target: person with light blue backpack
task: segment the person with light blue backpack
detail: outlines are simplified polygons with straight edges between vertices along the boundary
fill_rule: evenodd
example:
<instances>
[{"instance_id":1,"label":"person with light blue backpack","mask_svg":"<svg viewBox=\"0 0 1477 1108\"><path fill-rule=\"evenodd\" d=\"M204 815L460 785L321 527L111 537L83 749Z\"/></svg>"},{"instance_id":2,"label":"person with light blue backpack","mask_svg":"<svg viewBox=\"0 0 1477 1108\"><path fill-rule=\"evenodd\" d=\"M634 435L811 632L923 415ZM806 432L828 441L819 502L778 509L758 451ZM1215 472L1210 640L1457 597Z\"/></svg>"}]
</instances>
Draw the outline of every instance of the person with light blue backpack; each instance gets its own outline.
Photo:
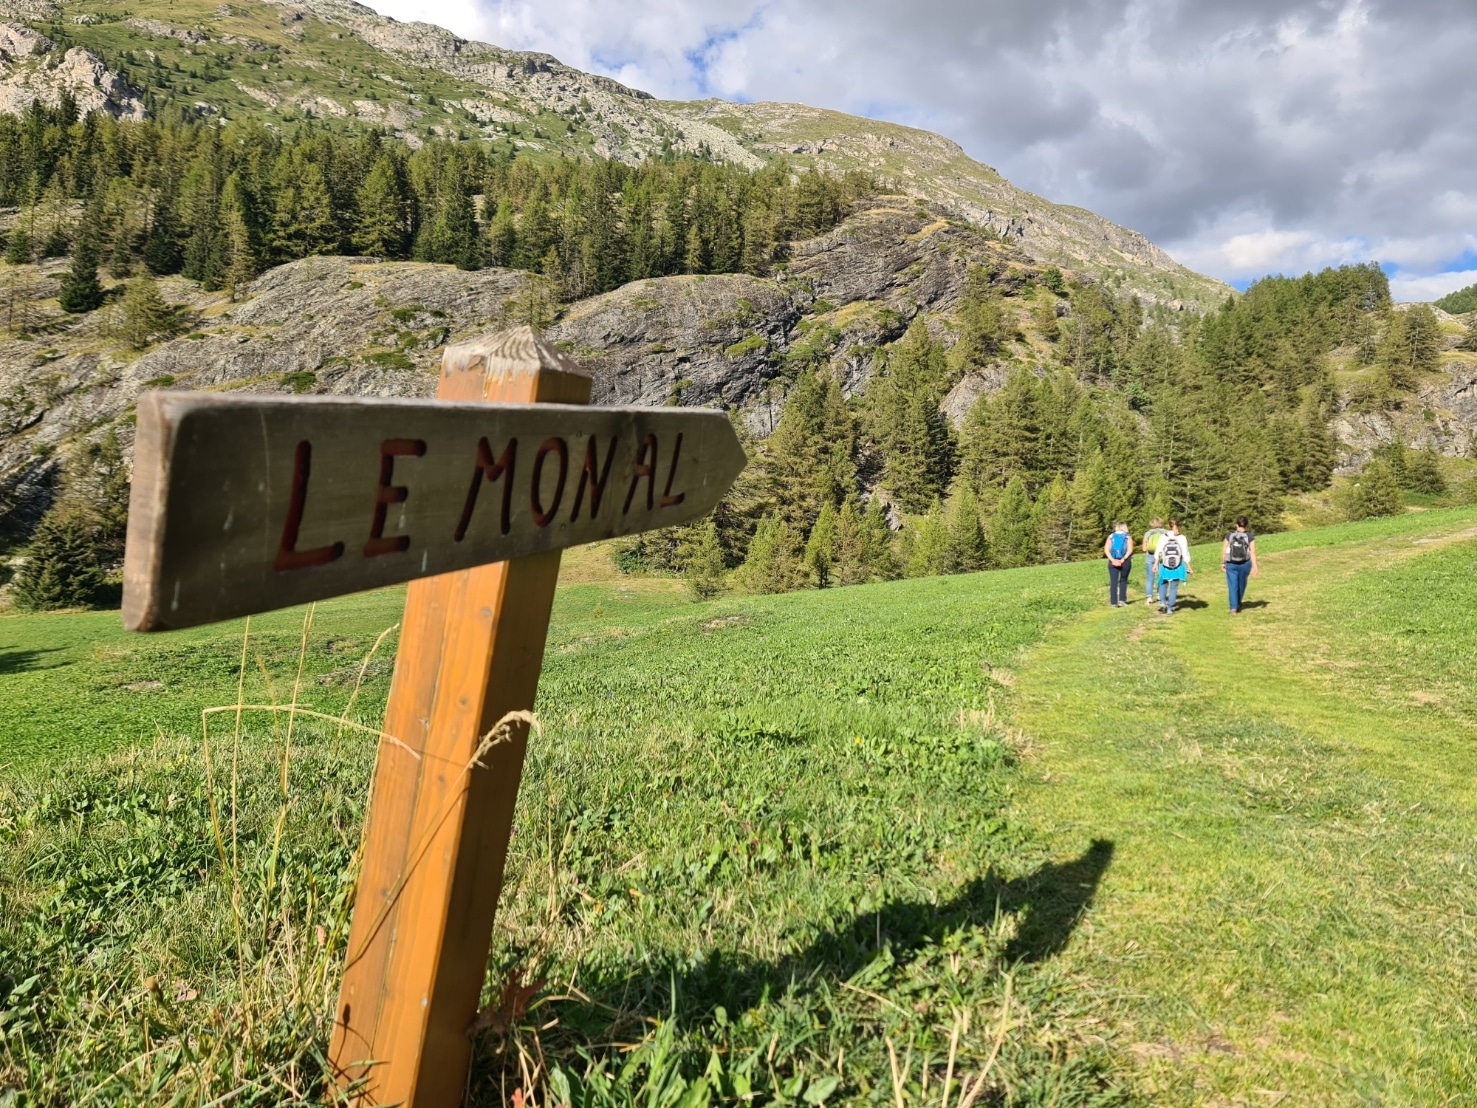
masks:
<instances>
[{"instance_id":1,"label":"person with light blue backpack","mask_svg":"<svg viewBox=\"0 0 1477 1108\"><path fill-rule=\"evenodd\" d=\"M1118 522L1112 534L1105 540L1103 552L1109 563L1110 605L1116 608L1127 605L1127 589L1132 567L1132 555L1134 551L1134 542L1126 522Z\"/></svg>"}]
</instances>

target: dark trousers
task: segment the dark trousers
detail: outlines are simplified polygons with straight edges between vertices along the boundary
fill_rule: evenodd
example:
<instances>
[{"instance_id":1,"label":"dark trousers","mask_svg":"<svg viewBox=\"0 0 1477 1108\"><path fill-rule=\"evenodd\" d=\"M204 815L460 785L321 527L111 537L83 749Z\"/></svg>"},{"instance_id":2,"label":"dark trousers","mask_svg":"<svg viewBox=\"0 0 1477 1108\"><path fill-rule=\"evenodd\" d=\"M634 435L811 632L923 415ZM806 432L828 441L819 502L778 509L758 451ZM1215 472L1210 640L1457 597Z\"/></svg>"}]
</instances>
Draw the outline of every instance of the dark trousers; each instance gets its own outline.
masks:
<instances>
[{"instance_id":1,"label":"dark trousers","mask_svg":"<svg viewBox=\"0 0 1477 1108\"><path fill-rule=\"evenodd\" d=\"M1110 597L1110 604L1127 603L1127 590L1133 559L1129 558L1124 561L1122 565L1116 566L1109 562Z\"/></svg>"},{"instance_id":2,"label":"dark trousers","mask_svg":"<svg viewBox=\"0 0 1477 1108\"><path fill-rule=\"evenodd\" d=\"M1245 563L1227 563L1225 567L1226 571L1228 588L1229 606L1232 611L1237 611L1241 608L1250 573L1251 565L1249 561Z\"/></svg>"}]
</instances>

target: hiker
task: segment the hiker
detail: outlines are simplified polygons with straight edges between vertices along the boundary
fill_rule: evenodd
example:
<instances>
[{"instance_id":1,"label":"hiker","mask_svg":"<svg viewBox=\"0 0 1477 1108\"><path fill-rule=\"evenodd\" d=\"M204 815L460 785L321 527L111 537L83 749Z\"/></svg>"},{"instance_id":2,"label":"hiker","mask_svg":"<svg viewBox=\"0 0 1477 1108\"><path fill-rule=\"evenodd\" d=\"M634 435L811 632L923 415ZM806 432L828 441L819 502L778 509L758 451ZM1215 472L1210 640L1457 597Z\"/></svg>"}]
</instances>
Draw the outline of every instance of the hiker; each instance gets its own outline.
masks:
<instances>
[{"instance_id":1,"label":"hiker","mask_svg":"<svg viewBox=\"0 0 1477 1108\"><path fill-rule=\"evenodd\" d=\"M1239 614L1249 577L1257 576L1258 570L1254 534L1249 531L1247 516L1237 516L1234 530L1227 534L1223 543L1222 564L1226 572L1230 610L1232 614Z\"/></svg>"},{"instance_id":2,"label":"hiker","mask_svg":"<svg viewBox=\"0 0 1477 1108\"><path fill-rule=\"evenodd\" d=\"M1188 538L1181 534L1177 520L1170 520L1168 534L1161 537L1157 548L1158 576L1161 603L1160 610L1169 616L1174 613L1180 583L1185 580L1192 571Z\"/></svg>"},{"instance_id":3,"label":"hiker","mask_svg":"<svg viewBox=\"0 0 1477 1108\"><path fill-rule=\"evenodd\" d=\"M1119 521L1104 543L1103 552L1109 563L1110 605L1116 608L1127 605L1127 591L1134 545L1127 523Z\"/></svg>"},{"instance_id":4,"label":"hiker","mask_svg":"<svg viewBox=\"0 0 1477 1108\"><path fill-rule=\"evenodd\" d=\"M1156 517L1151 520L1150 527L1144 535L1142 547L1145 557L1146 589L1146 604L1152 606L1155 602L1157 582L1157 548L1160 540L1167 534L1161 518Z\"/></svg>"}]
</instances>

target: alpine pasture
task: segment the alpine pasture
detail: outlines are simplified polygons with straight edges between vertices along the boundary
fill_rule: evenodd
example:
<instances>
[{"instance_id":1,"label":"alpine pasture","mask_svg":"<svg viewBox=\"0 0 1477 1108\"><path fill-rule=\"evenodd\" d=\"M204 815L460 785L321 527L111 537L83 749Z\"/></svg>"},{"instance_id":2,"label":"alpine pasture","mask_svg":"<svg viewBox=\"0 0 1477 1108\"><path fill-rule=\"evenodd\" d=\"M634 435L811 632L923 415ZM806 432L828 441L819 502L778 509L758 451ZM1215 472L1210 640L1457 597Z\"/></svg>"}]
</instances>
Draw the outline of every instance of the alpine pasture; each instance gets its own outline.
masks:
<instances>
[{"instance_id":1,"label":"alpine pasture","mask_svg":"<svg viewBox=\"0 0 1477 1108\"><path fill-rule=\"evenodd\" d=\"M1242 616L1229 615L1215 547L1195 549L1196 573L1172 619L1137 604L1110 611L1100 561L696 603L673 580L615 575L598 548L571 553L555 612L471 1076L472 1103L607 1104L1398 1104L1461 1103L1477 1077L1470 1018L1474 995L1472 647L1477 644L1477 510L1423 512L1259 539L1263 569ZM0 617L0 1095L0 1104L266 1104L319 1100L359 834L403 592L389 590L160 638L124 635L113 612Z\"/></svg>"}]
</instances>

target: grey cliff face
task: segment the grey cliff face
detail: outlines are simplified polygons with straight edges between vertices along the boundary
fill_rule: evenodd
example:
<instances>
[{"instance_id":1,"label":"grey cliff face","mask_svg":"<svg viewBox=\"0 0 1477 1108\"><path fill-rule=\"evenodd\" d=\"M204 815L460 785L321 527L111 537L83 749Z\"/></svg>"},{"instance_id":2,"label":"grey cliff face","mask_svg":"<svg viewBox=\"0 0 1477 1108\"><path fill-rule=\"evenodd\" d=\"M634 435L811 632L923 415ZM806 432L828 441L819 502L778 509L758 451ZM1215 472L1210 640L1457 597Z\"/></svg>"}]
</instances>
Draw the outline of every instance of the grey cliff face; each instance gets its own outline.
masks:
<instances>
[{"instance_id":1,"label":"grey cliff face","mask_svg":"<svg viewBox=\"0 0 1477 1108\"><path fill-rule=\"evenodd\" d=\"M160 283L191 319L188 332L136 356L113 338L110 308L75 319L54 314L45 342L13 338L0 342L0 492L26 523L35 521L49 500L49 486L70 441L115 426L127 441L132 407L145 388L166 388L416 397L433 396L441 350L446 344L526 320L541 309L526 273L504 270L461 271L440 265L319 257L280 266L254 280L235 304L174 277ZM746 410L757 431L766 432L800 363L830 362L853 394L871 377L876 347L899 337L917 313L946 314L956 306L969 263L989 263L1006 286L1019 277L1022 255L979 231L917 208L883 206L857 213L824 237L796 244L785 268L773 276L677 276L638 282L569 306L546 333L593 374L596 404L705 405ZM25 268L31 299L42 304L57 294L65 259Z\"/></svg>"}]
</instances>

